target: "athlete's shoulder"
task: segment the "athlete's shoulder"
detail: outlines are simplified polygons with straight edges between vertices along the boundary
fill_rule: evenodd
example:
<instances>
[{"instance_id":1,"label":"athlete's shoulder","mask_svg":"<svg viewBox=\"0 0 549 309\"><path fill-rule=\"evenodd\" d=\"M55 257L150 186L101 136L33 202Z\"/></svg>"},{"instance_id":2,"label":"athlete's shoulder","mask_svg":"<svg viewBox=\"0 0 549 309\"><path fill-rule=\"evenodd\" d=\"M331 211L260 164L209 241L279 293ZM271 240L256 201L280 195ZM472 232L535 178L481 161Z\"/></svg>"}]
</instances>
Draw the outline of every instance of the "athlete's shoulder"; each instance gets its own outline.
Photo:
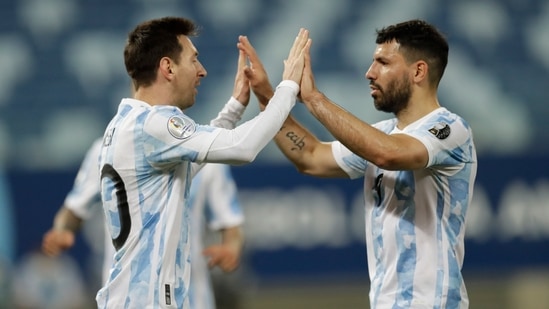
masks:
<instances>
[{"instance_id":1,"label":"athlete's shoulder","mask_svg":"<svg viewBox=\"0 0 549 309\"><path fill-rule=\"evenodd\" d=\"M442 107L429 114L423 123L422 127L424 127L430 133L439 139L444 139L448 137L454 133L461 132L457 135L470 135L470 127L466 120L458 114L454 113L443 107Z\"/></svg>"},{"instance_id":2,"label":"athlete's shoulder","mask_svg":"<svg viewBox=\"0 0 549 309\"><path fill-rule=\"evenodd\" d=\"M396 126L397 122L397 119L395 118L390 118L392 119L388 119L380 121L372 125L374 127L382 131L383 132L388 133L392 131L393 131Z\"/></svg>"},{"instance_id":3,"label":"athlete's shoulder","mask_svg":"<svg viewBox=\"0 0 549 309\"><path fill-rule=\"evenodd\" d=\"M444 107L440 107L431 113L425 118L425 122L445 122L450 124L456 122L462 124L460 123L465 123L468 128L468 126L464 118L459 115L458 114L451 111Z\"/></svg>"},{"instance_id":4,"label":"athlete's shoulder","mask_svg":"<svg viewBox=\"0 0 549 309\"><path fill-rule=\"evenodd\" d=\"M152 107L148 115L145 124L147 131L157 131L161 133L164 132L168 133L174 138L179 140L186 139L196 132L197 126L196 122L191 118L183 113L180 109L174 106L164 105L157 105Z\"/></svg>"},{"instance_id":5,"label":"athlete's shoulder","mask_svg":"<svg viewBox=\"0 0 549 309\"><path fill-rule=\"evenodd\" d=\"M185 115L181 109L175 106L169 105L155 105L151 107L151 112L154 113L159 113L157 114L168 116L177 115L189 118L189 117Z\"/></svg>"},{"instance_id":6,"label":"athlete's shoulder","mask_svg":"<svg viewBox=\"0 0 549 309\"><path fill-rule=\"evenodd\" d=\"M98 157L101 151L101 148L103 144L103 137L100 137L94 141L90 147L87 152L87 155L96 156Z\"/></svg>"}]
</instances>

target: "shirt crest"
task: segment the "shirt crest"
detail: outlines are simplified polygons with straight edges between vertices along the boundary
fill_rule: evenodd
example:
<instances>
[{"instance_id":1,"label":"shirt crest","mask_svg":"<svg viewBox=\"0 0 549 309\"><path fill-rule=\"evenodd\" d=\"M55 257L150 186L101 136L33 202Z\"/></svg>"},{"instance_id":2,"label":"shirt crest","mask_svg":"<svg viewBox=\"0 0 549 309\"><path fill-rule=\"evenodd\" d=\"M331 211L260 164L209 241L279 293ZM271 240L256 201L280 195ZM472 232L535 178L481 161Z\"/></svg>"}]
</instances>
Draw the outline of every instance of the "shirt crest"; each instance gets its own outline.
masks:
<instances>
[{"instance_id":1,"label":"shirt crest","mask_svg":"<svg viewBox=\"0 0 549 309\"><path fill-rule=\"evenodd\" d=\"M431 133L439 139L444 140L442 139L446 139L450 134L451 130L450 126L446 123L440 122L431 128L429 131Z\"/></svg>"},{"instance_id":2,"label":"shirt crest","mask_svg":"<svg viewBox=\"0 0 549 309\"><path fill-rule=\"evenodd\" d=\"M191 120L178 116L171 116L168 120L167 124L167 128L170 134L174 137L178 139L184 139L189 137L196 131L195 123Z\"/></svg>"}]
</instances>

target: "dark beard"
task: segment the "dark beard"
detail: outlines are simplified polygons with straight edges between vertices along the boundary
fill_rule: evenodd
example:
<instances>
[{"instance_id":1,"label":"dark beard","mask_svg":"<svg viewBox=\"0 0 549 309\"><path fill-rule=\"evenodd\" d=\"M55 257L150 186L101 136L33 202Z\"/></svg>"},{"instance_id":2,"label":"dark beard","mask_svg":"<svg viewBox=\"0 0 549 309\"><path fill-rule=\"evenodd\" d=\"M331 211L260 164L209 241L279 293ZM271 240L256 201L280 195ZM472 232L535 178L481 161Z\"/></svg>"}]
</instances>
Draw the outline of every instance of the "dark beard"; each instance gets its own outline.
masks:
<instances>
[{"instance_id":1,"label":"dark beard","mask_svg":"<svg viewBox=\"0 0 549 309\"><path fill-rule=\"evenodd\" d=\"M407 107L410 98L412 90L411 85L407 76L405 76L399 80L394 80L389 83L385 89L387 90L382 89L378 87L381 91L380 90L381 95L376 98L374 96L374 105L376 109L382 111L395 114L395 115Z\"/></svg>"}]
</instances>

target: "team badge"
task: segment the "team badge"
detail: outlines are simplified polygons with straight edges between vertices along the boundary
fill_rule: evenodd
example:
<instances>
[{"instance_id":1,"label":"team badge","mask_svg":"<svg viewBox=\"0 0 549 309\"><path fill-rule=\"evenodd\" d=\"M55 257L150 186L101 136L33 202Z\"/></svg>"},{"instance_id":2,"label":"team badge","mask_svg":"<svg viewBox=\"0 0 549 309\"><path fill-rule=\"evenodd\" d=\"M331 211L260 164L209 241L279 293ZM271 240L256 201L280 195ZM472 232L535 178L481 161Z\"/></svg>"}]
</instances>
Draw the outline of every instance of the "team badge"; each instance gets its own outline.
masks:
<instances>
[{"instance_id":1,"label":"team badge","mask_svg":"<svg viewBox=\"0 0 549 309\"><path fill-rule=\"evenodd\" d=\"M178 139L184 139L190 137L196 130L194 122L192 120L183 118L179 116L173 116L168 119L167 128L171 135Z\"/></svg>"},{"instance_id":2,"label":"team badge","mask_svg":"<svg viewBox=\"0 0 549 309\"><path fill-rule=\"evenodd\" d=\"M451 131L450 127L447 123L443 123L441 122L434 126L433 128L429 129L430 134L431 133L439 139L443 140L444 139L445 139L450 135Z\"/></svg>"}]
</instances>

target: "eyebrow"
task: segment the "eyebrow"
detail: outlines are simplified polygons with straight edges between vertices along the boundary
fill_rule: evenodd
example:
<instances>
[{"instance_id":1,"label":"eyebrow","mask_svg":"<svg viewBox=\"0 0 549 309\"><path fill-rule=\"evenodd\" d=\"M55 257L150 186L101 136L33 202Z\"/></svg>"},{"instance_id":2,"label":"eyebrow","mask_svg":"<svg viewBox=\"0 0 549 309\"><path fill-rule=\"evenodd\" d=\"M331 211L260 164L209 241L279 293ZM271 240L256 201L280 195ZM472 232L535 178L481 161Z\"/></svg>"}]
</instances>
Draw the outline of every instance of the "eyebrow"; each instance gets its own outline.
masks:
<instances>
[{"instance_id":1,"label":"eyebrow","mask_svg":"<svg viewBox=\"0 0 549 309\"><path fill-rule=\"evenodd\" d=\"M390 58L386 56L377 56L373 57L374 62L375 61L382 62L389 62Z\"/></svg>"}]
</instances>

